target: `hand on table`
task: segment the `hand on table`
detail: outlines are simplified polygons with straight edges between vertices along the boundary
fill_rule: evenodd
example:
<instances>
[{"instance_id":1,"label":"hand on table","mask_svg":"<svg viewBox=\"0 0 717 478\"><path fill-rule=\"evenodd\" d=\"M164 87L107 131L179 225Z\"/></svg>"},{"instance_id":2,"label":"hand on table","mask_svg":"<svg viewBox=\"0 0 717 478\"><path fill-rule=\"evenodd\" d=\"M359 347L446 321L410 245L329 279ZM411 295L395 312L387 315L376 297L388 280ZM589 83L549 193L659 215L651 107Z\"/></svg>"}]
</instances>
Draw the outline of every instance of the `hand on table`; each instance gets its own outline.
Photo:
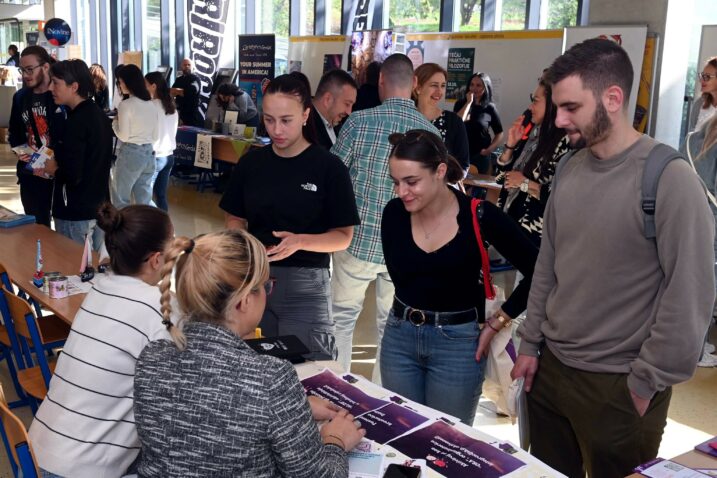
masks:
<instances>
[{"instance_id":1,"label":"hand on table","mask_svg":"<svg viewBox=\"0 0 717 478\"><path fill-rule=\"evenodd\" d=\"M521 171L510 171L505 174L505 180L504 184L506 188L512 189L515 188L519 188L526 178Z\"/></svg>"},{"instance_id":2,"label":"hand on table","mask_svg":"<svg viewBox=\"0 0 717 478\"><path fill-rule=\"evenodd\" d=\"M359 443L366 433L365 429L361 428L360 422L353 417L347 410L341 409L332 420L323 426L320 431L323 443L326 444L332 443L340 446L346 451L350 451Z\"/></svg>"},{"instance_id":3,"label":"hand on table","mask_svg":"<svg viewBox=\"0 0 717 478\"><path fill-rule=\"evenodd\" d=\"M268 247L267 252L269 258L269 262L279 261L290 256L302 248L301 239L300 235L284 231L273 231L274 237L281 238L281 242L277 245Z\"/></svg>"},{"instance_id":4,"label":"hand on table","mask_svg":"<svg viewBox=\"0 0 717 478\"><path fill-rule=\"evenodd\" d=\"M531 390L534 377L538 369L538 357L529 356L523 354L519 354L511 372L511 378L514 380L520 377L524 377L524 389L527 393Z\"/></svg>"},{"instance_id":5,"label":"hand on table","mask_svg":"<svg viewBox=\"0 0 717 478\"><path fill-rule=\"evenodd\" d=\"M319 421L331 420L336 416L338 412L342 410L341 408L324 399L314 396L309 396L308 400L314 420Z\"/></svg>"}]
</instances>

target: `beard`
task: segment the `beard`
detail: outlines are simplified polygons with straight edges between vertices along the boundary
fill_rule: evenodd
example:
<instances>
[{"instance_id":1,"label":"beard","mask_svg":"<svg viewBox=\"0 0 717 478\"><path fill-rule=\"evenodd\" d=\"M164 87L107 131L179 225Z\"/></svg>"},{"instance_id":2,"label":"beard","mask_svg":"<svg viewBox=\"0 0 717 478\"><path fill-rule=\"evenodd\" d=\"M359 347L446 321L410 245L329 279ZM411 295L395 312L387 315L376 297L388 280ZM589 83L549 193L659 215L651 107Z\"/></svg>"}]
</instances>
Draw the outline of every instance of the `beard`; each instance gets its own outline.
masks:
<instances>
[{"instance_id":1,"label":"beard","mask_svg":"<svg viewBox=\"0 0 717 478\"><path fill-rule=\"evenodd\" d=\"M612 128L612 123L604 106L601 102L598 102L591 123L582 131L580 131L581 135L580 137L572 146L577 149L586 147L590 147L602 141L607 138Z\"/></svg>"},{"instance_id":2,"label":"beard","mask_svg":"<svg viewBox=\"0 0 717 478\"><path fill-rule=\"evenodd\" d=\"M46 74L44 70L40 69L36 76L35 76L29 80L25 79L24 82L25 86L29 88L35 88L46 83Z\"/></svg>"}]
</instances>

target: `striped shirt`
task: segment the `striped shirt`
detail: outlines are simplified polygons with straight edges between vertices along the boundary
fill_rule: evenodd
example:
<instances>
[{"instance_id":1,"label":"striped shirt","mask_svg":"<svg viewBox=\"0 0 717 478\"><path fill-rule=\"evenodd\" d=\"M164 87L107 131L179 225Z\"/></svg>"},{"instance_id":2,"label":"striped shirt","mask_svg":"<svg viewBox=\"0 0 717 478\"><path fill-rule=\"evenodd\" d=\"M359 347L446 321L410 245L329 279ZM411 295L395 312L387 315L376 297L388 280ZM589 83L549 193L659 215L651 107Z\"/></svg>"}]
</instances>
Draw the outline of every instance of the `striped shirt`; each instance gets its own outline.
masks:
<instances>
[{"instance_id":1,"label":"striped shirt","mask_svg":"<svg viewBox=\"0 0 717 478\"><path fill-rule=\"evenodd\" d=\"M336 445L323 445L303 388L292 365L287 361L258 354L226 327L189 321L184 328L188 347L182 352L170 341L157 341L146 347L138 361L135 385L135 409L142 450L138 471L139 477L176 478L230 477L241 478L344 478L349 474L346 453Z\"/></svg>"},{"instance_id":2,"label":"striped shirt","mask_svg":"<svg viewBox=\"0 0 717 478\"><path fill-rule=\"evenodd\" d=\"M358 208L361 224L355 227L352 241L347 251L360 260L377 264L385 264L381 242L381 215L386 204L394 197L393 186L388 167L388 163L391 147L388 139L389 135L398 132L402 133L412 129L424 129L439 135L438 130L417 110L411 99L397 98L388 98L380 106L351 114L342 128L339 136L331 151L343 161L349 169Z\"/></svg>"},{"instance_id":3,"label":"striped shirt","mask_svg":"<svg viewBox=\"0 0 717 478\"><path fill-rule=\"evenodd\" d=\"M122 476L138 455L140 448L133 411L133 386L136 361L144 347L151 341L170 337L161 322L159 289L130 276L109 275L100 279L88 294L74 320L69 337L61 354L46 398L42 403L30 428L30 436L37 459L42 469L61 476L102 478Z\"/></svg>"}]
</instances>

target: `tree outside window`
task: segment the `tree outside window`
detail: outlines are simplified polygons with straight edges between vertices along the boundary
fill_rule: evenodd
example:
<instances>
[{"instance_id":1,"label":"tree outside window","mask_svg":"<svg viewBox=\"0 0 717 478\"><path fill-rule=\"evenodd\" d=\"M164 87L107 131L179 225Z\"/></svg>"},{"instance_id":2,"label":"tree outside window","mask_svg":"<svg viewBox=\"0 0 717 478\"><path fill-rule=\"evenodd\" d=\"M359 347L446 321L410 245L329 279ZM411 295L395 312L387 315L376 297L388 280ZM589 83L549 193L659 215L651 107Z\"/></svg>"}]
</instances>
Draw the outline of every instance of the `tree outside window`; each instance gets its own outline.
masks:
<instances>
[{"instance_id":1,"label":"tree outside window","mask_svg":"<svg viewBox=\"0 0 717 478\"><path fill-rule=\"evenodd\" d=\"M389 0L389 27L395 31L414 32L435 32L439 31L440 8L440 0Z\"/></svg>"}]
</instances>

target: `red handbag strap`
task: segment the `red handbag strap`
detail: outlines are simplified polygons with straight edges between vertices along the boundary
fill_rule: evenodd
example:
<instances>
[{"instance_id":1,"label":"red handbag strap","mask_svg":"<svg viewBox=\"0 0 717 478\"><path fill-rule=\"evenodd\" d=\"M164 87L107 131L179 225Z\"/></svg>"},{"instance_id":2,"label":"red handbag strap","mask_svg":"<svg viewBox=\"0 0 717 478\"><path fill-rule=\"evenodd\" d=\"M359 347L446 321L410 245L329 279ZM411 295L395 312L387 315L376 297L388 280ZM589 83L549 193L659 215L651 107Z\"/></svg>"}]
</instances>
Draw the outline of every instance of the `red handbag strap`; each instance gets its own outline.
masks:
<instances>
[{"instance_id":1,"label":"red handbag strap","mask_svg":"<svg viewBox=\"0 0 717 478\"><path fill-rule=\"evenodd\" d=\"M482 201L482 200L474 198L471 201L471 209L473 220L473 226L481 257L483 278L486 298L490 300L495 299L495 293L490 272L490 260L482 238L477 211Z\"/></svg>"}]
</instances>

